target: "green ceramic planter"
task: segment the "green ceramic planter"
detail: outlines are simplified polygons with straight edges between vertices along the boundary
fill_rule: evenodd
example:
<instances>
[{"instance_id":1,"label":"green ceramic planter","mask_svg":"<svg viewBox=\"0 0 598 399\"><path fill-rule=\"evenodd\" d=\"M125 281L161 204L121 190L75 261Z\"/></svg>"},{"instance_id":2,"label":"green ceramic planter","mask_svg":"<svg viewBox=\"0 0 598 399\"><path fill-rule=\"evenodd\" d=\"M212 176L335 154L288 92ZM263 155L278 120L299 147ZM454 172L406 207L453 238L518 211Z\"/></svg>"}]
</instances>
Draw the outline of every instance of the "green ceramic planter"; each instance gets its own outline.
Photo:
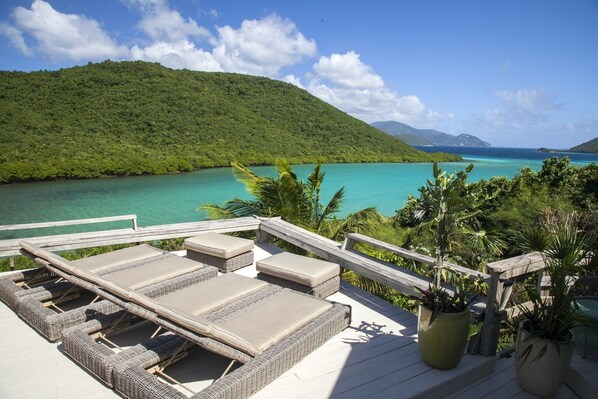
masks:
<instances>
[{"instance_id":1,"label":"green ceramic planter","mask_svg":"<svg viewBox=\"0 0 598 399\"><path fill-rule=\"evenodd\" d=\"M559 390L564 383L569 370L574 349L574 339L572 333L569 341L558 343L558 350L555 342L537 337L529 338L530 334L525 328L525 322L521 322L516 343L516 370L519 382L522 388L530 394L540 397L550 397L556 395ZM524 355L530 346L531 353L525 360ZM541 352L545 353L538 358L538 356Z\"/></svg>"},{"instance_id":2,"label":"green ceramic planter","mask_svg":"<svg viewBox=\"0 0 598 399\"><path fill-rule=\"evenodd\" d=\"M430 320L432 311L420 305L419 307L418 328L418 341L420 353L425 363L432 367L439 369L453 369L458 365L462 357L467 339L470 314L468 309L459 313L440 313L431 325Z\"/></svg>"}]
</instances>

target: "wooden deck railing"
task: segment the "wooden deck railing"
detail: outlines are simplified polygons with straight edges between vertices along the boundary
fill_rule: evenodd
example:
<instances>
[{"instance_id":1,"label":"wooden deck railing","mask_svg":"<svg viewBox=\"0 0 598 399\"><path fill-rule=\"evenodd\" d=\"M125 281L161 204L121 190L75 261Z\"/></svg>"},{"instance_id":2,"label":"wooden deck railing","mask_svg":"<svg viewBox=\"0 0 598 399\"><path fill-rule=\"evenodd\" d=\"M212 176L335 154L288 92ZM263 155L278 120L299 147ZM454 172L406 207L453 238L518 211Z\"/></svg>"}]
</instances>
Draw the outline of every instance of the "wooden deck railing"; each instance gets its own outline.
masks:
<instances>
[{"instance_id":1,"label":"wooden deck railing","mask_svg":"<svg viewBox=\"0 0 598 399\"><path fill-rule=\"evenodd\" d=\"M445 265L462 274L473 276L478 275L482 276L488 285L488 295L472 305L472 312L482 314L484 323L480 334L471 341L469 349L470 353L479 353L485 355L494 355L497 350L501 321L515 316L519 313L517 305L507 307L512 291L511 281L533 273L537 274L537 281L538 291L542 288L543 275L546 265L540 252L532 253L491 263L486 266L488 274L446 262ZM342 248L356 253L355 248L356 243L364 243L390 252L424 265L433 266L435 262L434 258L399 247L359 234L349 234Z\"/></svg>"},{"instance_id":2,"label":"wooden deck railing","mask_svg":"<svg viewBox=\"0 0 598 399\"><path fill-rule=\"evenodd\" d=\"M56 251L120 244L132 243L165 239L187 237L207 231L222 232L230 232L252 230L257 230L261 221L252 217L241 218L211 221L203 221L141 227L133 226L136 228L97 231L91 232L56 235L33 237L24 239L45 248ZM19 254L20 247L19 242L25 238L0 240L0 257L11 257Z\"/></svg>"},{"instance_id":3,"label":"wooden deck railing","mask_svg":"<svg viewBox=\"0 0 598 399\"><path fill-rule=\"evenodd\" d=\"M133 229L123 229L27 238L26 240L53 251L67 250L117 244L143 242L163 239L187 237L209 231L222 233L255 230L258 242L266 242L276 237L325 259L339 264L343 267L408 295L417 295L417 288L428 289L431 279L399 266L372 257L356 250L355 244L360 242L377 247L422 264L431 266L435 263L433 258L359 234L350 234L343 244L334 241L277 218L246 217L242 218L139 227L134 222ZM542 270L546 267L541 254L533 253L526 255L492 263L486 266L488 273L481 273L458 265L448 264L455 270L461 273L472 275L480 274L486 281L489 287L487 297L477 301L472 307L472 313L480 316L484 322L482 330L470 345L470 353L479 353L485 355L494 356L496 352L501 320L505 319L507 314L506 306L510 295L510 288L506 281L531 273L536 273L541 281ZM13 256L19 253L21 239L0 240L0 257ZM123 217L112 217L111 221L119 220ZM452 291L454 287L446 286L447 290ZM47 223L69 223L73 221ZM97 219L82 219L88 221Z\"/></svg>"}]
</instances>

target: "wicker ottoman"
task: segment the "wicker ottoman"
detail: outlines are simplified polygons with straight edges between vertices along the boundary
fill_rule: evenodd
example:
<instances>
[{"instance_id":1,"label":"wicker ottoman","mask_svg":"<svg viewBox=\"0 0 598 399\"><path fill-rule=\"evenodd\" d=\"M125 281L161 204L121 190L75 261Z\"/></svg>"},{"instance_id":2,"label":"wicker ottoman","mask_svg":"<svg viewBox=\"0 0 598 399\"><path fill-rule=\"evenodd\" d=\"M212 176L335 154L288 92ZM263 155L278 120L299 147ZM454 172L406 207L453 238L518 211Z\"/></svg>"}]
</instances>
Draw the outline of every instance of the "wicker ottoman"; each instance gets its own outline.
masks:
<instances>
[{"instance_id":1,"label":"wicker ottoman","mask_svg":"<svg viewBox=\"0 0 598 399\"><path fill-rule=\"evenodd\" d=\"M256 262L256 268L258 272L257 278L262 280L312 295L319 298L324 298L338 291L340 283L340 268L338 264L284 252Z\"/></svg>"},{"instance_id":2,"label":"wicker ottoman","mask_svg":"<svg viewBox=\"0 0 598 399\"><path fill-rule=\"evenodd\" d=\"M253 250L254 244L252 240L224 235L210 232L186 239L185 246L188 258L216 267L222 272L229 272L253 264L254 256Z\"/></svg>"}]
</instances>

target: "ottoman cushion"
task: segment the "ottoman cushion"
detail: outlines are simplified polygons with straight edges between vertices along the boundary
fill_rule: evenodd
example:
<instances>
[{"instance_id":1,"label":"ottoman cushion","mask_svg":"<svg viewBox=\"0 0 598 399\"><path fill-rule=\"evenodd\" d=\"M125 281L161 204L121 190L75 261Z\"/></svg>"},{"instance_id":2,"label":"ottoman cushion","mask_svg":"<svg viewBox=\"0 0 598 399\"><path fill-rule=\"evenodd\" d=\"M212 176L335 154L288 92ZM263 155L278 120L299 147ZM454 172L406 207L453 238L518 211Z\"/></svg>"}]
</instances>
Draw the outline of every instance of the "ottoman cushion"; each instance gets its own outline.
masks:
<instances>
[{"instance_id":1,"label":"ottoman cushion","mask_svg":"<svg viewBox=\"0 0 598 399\"><path fill-rule=\"evenodd\" d=\"M315 287L320 284L340 274L340 268L338 264L284 252L256 262L256 267L257 271L270 275L311 287Z\"/></svg>"},{"instance_id":2,"label":"ottoman cushion","mask_svg":"<svg viewBox=\"0 0 598 399\"><path fill-rule=\"evenodd\" d=\"M251 251L255 245L252 240L209 232L189 238L185 240L185 246L187 249L216 257L226 259Z\"/></svg>"}]
</instances>

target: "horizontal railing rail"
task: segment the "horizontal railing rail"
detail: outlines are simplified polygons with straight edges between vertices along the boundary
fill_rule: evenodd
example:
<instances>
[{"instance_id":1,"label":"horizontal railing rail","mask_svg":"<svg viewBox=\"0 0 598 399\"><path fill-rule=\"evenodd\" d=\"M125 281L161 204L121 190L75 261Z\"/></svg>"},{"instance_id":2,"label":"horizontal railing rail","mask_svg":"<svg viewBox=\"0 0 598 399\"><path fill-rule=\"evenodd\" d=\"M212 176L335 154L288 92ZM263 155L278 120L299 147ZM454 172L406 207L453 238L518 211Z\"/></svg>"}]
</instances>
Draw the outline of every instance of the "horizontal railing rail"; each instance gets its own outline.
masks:
<instances>
[{"instance_id":1,"label":"horizontal railing rail","mask_svg":"<svg viewBox=\"0 0 598 399\"><path fill-rule=\"evenodd\" d=\"M45 236L14 239L0 240L0 257L8 257L18 255L20 249L19 242L24 240L29 241L44 248L54 251L68 250L101 246L132 243L166 239L187 237L204 232L210 231L224 233L242 231L255 230L259 228L260 220L252 217L243 218L190 222L142 227L135 229L123 229Z\"/></svg>"},{"instance_id":2,"label":"horizontal railing rail","mask_svg":"<svg viewBox=\"0 0 598 399\"><path fill-rule=\"evenodd\" d=\"M354 248L356 244L361 243L376 247L395 254L403 258L411 260L431 267L436 264L436 260L432 257L412 251L406 249L371 237L356 233L350 233L345 240L342 248L348 251L352 251L362 254ZM471 269L449 262L443 262L444 266L448 267L463 275L468 275L473 278L480 275L487 283L490 279L490 275L476 270Z\"/></svg>"},{"instance_id":3,"label":"horizontal railing rail","mask_svg":"<svg viewBox=\"0 0 598 399\"><path fill-rule=\"evenodd\" d=\"M55 227L101 223L127 220L131 220L133 230L137 230L137 217L134 213L130 215L125 215L93 218L58 221L54 221L34 223L4 225L0 225L0 232L4 231L33 229Z\"/></svg>"}]
</instances>

